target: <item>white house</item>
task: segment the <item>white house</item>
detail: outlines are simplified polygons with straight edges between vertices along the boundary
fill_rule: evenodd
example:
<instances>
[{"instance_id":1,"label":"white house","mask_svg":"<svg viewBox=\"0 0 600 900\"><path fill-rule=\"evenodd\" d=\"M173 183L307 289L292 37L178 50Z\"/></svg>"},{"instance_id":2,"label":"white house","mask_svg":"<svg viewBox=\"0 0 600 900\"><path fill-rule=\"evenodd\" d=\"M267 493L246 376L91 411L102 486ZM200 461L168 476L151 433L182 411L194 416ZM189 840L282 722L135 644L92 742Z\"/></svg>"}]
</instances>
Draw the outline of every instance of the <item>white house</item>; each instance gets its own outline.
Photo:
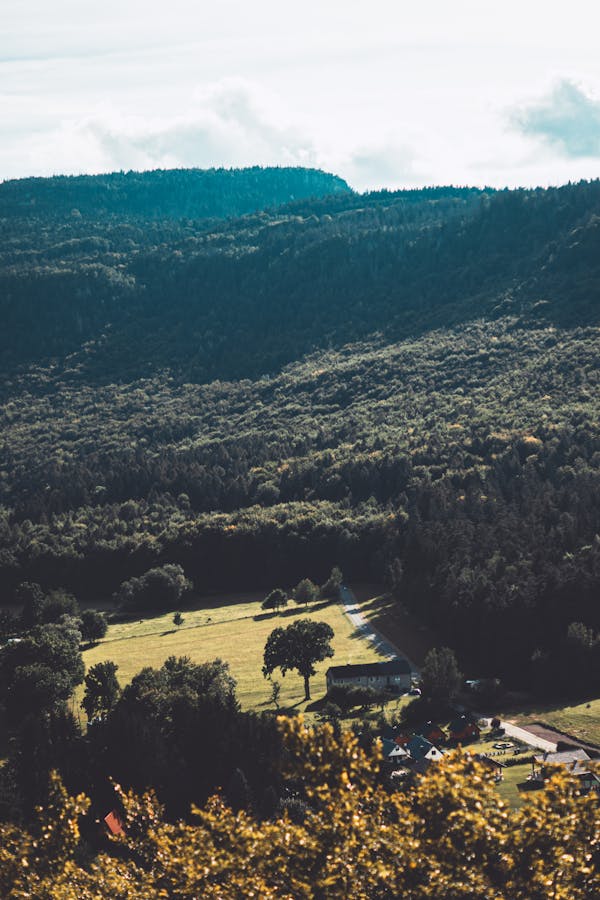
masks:
<instances>
[{"instance_id":1,"label":"white house","mask_svg":"<svg viewBox=\"0 0 600 900\"><path fill-rule=\"evenodd\" d=\"M379 691L389 691L393 693L403 693L410 690L412 671L407 659L398 658L387 662L336 666L330 667L326 674L328 692L331 688L339 686L350 687L370 687Z\"/></svg>"}]
</instances>

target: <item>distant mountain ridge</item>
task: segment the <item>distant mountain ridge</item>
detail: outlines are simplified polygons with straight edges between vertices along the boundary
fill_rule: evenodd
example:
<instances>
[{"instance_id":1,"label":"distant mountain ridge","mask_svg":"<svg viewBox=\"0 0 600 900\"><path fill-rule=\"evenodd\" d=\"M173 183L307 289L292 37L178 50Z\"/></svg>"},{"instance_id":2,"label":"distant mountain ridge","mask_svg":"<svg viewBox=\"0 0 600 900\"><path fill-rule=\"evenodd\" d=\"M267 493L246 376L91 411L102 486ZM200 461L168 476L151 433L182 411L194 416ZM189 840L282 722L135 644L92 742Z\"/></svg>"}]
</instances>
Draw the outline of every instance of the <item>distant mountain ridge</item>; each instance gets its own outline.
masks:
<instances>
[{"instance_id":1,"label":"distant mountain ridge","mask_svg":"<svg viewBox=\"0 0 600 900\"><path fill-rule=\"evenodd\" d=\"M41 364L94 383L123 382L166 370L182 380L205 382L271 374L307 353L380 334L391 341L479 318L518 314L523 321L577 325L597 322L600 310L600 183L596 181L550 189L499 191L446 187L358 195L338 179L309 169L233 171L182 171L14 182L0 185L0 316L0 370L7 378ZM213 217L192 219L173 214L186 206L190 182L211 184L204 207ZM110 214L86 212L95 196L111 197L110 185L115 185L114 209L124 207L130 185L137 204L134 211ZM226 208L247 208L257 203L256 185L261 185L263 203L284 199L283 204L240 216L225 216ZM23 214L27 185L33 184L36 202ZM56 210L47 204L59 187L64 195ZM11 191L19 193L20 205L7 203ZM157 207L150 197L163 197L163 207ZM156 215L170 204L172 214ZM214 215L219 203L224 219Z\"/></svg>"},{"instance_id":2,"label":"distant mountain ridge","mask_svg":"<svg viewBox=\"0 0 600 900\"><path fill-rule=\"evenodd\" d=\"M344 179L319 170L297 167L255 167L241 169L183 169L119 172L97 175L60 176L9 180L0 184L0 217L43 215L55 218L81 215L85 217L138 216L149 218L221 218L244 215L300 199L351 191Z\"/></svg>"}]
</instances>

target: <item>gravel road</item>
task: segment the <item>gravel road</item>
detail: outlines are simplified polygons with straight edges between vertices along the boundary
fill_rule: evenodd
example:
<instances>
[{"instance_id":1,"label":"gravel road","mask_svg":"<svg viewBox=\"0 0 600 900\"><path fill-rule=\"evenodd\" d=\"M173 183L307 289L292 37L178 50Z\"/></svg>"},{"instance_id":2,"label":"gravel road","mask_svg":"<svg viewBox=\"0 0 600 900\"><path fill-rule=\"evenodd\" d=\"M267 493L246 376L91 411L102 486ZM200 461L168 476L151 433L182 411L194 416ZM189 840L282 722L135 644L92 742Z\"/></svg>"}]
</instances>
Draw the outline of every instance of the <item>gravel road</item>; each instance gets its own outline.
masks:
<instances>
[{"instance_id":1,"label":"gravel road","mask_svg":"<svg viewBox=\"0 0 600 900\"><path fill-rule=\"evenodd\" d=\"M418 674L418 668L402 651L391 642L380 634L377 630L362 614L358 603L352 591L346 586L340 586L340 599L346 613L358 632L367 640L371 642L380 654L389 658L406 658L414 673Z\"/></svg>"}]
</instances>

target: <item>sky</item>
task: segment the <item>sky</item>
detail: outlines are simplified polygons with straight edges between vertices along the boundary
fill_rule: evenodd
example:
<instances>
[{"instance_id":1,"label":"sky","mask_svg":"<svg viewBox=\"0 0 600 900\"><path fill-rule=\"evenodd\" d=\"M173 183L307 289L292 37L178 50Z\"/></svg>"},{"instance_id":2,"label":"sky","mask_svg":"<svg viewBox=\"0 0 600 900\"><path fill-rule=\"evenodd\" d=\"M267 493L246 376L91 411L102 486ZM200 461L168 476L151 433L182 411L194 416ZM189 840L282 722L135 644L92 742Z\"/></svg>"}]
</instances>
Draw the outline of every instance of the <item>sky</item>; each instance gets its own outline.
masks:
<instances>
[{"instance_id":1,"label":"sky","mask_svg":"<svg viewBox=\"0 0 600 900\"><path fill-rule=\"evenodd\" d=\"M593 0L497 0L419 0L302 0L160 0L0 0L0 179L39 175L91 173L186 166L307 165L337 173L358 190L445 184L505 186L556 184L600 176L600 5Z\"/></svg>"}]
</instances>

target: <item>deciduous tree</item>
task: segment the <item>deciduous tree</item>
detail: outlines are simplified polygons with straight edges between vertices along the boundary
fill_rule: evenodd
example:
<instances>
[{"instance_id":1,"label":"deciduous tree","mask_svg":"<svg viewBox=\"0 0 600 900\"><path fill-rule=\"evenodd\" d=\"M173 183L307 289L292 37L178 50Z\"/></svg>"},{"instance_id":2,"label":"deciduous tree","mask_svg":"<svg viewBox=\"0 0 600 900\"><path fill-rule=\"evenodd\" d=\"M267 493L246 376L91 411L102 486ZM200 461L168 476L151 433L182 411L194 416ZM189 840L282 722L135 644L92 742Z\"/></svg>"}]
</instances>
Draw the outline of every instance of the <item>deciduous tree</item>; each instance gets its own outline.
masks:
<instances>
[{"instance_id":1,"label":"deciduous tree","mask_svg":"<svg viewBox=\"0 0 600 900\"><path fill-rule=\"evenodd\" d=\"M334 655L334 651L330 643L334 636L333 628L324 622L316 622L310 619L300 619L285 628L280 627L271 632L265 646L263 672L266 677L272 674L275 668L280 668L283 676L290 670L296 670L304 678L305 700L310 700L310 677L315 674L314 664Z\"/></svg>"}]
</instances>

